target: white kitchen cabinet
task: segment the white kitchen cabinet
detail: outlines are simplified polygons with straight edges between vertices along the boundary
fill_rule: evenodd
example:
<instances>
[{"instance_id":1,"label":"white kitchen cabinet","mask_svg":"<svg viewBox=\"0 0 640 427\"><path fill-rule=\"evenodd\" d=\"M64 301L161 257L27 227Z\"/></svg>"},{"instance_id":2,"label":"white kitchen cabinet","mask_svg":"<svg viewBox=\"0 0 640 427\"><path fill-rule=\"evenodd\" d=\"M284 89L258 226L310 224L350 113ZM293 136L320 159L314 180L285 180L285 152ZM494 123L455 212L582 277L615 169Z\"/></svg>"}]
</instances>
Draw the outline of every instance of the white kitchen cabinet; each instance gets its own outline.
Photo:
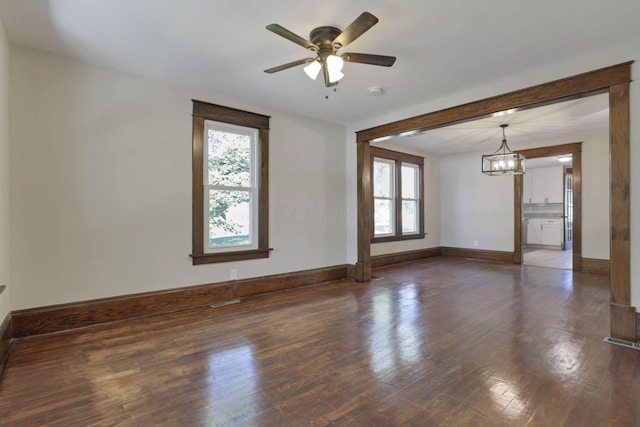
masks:
<instances>
[{"instance_id":1,"label":"white kitchen cabinet","mask_svg":"<svg viewBox=\"0 0 640 427\"><path fill-rule=\"evenodd\" d=\"M547 203L563 203L564 197L564 176L562 167L549 167L547 171Z\"/></svg>"},{"instance_id":2,"label":"white kitchen cabinet","mask_svg":"<svg viewBox=\"0 0 640 427\"><path fill-rule=\"evenodd\" d=\"M528 220L527 229L527 244L541 244L541 219L532 218Z\"/></svg>"},{"instance_id":3,"label":"white kitchen cabinet","mask_svg":"<svg viewBox=\"0 0 640 427\"><path fill-rule=\"evenodd\" d=\"M561 246L562 240L562 219L549 219L529 218L527 226L527 244L535 244L553 246Z\"/></svg>"},{"instance_id":4,"label":"white kitchen cabinet","mask_svg":"<svg viewBox=\"0 0 640 427\"><path fill-rule=\"evenodd\" d=\"M562 219L542 219L541 222L541 244L545 245L560 246L562 243Z\"/></svg>"},{"instance_id":5,"label":"white kitchen cabinet","mask_svg":"<svg viewBox=\"0 0 640 427\"><path fill-rule=\"evenodd\" d=\"M563 168L559 166L557 167L551 167L531 169L526 173L531 175L531 199L522 197L526 204L528 199L532 203L563 203ZM525 190L523 188L523 196Z\"/></svg>"}]
</instances>

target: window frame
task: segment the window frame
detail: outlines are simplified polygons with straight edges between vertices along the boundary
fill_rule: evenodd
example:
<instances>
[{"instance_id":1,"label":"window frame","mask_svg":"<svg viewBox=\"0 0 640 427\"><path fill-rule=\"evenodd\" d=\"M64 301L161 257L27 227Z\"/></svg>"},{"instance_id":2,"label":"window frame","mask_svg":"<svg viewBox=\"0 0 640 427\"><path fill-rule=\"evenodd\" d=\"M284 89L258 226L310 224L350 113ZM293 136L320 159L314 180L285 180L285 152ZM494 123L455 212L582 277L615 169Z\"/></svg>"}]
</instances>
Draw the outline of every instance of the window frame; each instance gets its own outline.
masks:
<instances>
[{"instance_id":1,"label":"window frame","mask_svg":"<svg viewBox=\"0 0 640 427\"><path fill-rule=\"evenodd\" d=\"M193 104L192 165L192 252L190 256L194 265L255 259L268 258L270 252L268 236L269 231L268 206L268 182L269 146L269 121L270 117L228 107L208 103L192 99ZM241 249L237 247L232 247L228 250L221 249L213 252L206 252L204 246L205 235L208 235L208 228L205 224L205 217L209 216L205 209L205 185L204 180L206 175L204 158L205 154L204 149L206 145L204 141L205 124L206 120L237 126L256 129L257 133L256 147L257 159L255 159L258 197L257 220L257 239L257 248Z\"/></svg>"},{"instance_id":2,"label":"window frame","mask_svg":"<svg viewBox=\"0 0 640 427\"><path fill-rule=\"evenodd\" d=\"M422 157L377 147L370 147L370 163L372 190L371 217L373 226L371 228L371 243L380 243L385 242L421 239L425 238L424 225L424 158ZM374 163L376 158L382 159L394 163L394 182L393 197L395 226L395 233L392 235L375 236L375 214L374 209L375 205L374 172ZM417 232L403 233L402 228L402 170L401 172L403 162L417 167L418 174L417 181L418 187L417 191L418 201L417 205L419 210L418 215L418 228Z\"/></svg>"}]
</instances>

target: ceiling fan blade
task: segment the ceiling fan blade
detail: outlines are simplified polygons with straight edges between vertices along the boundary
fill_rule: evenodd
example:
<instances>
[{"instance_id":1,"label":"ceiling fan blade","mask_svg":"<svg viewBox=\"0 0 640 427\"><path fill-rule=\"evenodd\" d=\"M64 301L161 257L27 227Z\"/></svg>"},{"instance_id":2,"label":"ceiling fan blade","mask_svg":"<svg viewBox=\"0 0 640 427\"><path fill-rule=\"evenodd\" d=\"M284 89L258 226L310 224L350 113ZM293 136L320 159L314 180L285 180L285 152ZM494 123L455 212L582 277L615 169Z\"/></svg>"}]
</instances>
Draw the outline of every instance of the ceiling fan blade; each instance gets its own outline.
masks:
<instances>
[{"instance_id":1,"label":"ceiling fan blade","mask_svg":"<svg viewBox=\"0 0 640 427\"><path fill-rule=\"evenodd\" d=\"M278 24L271 24L266 26L266 29L297 44L315 52L318 52L318 47L309 41L286 29Z\"/></svg>"},{"instance_id":2,"label":"ceiling fan blade","mask_svg":"<svg viewBox=\"0 0 640 427\"><path fill-rule=\"evenodd\" d=\"M346 47L378 22L378 18L368 12L364 12L357 18L332 41L332 46L336 51L342 47Z\"/></svg>"},{"instance_id":3,"label":"ceiling fan blade","mask_svg":"<svg viewBox=\"0 0 640 427\"><path fill-rule=\"evenodd\" d=\"M396 57L392 56L376 55L372 54L354 53L349 52L341 55L340 56L344 61L349 62L359 63L389 67L393 65L396 61Z\"/></svg>"},{"instance_id":4,"label":"ceiling fan blade","mask_svg":"<svg viewBox=\"0 0 640 427\"><path fill-rule=\"evenodd\" d=\"M301 65L313 62L316 58L306 58L299 60L295 61L285 64L264 70L265 73L269 73L270 74L290 68Z\"/></svg>"}]
</instances>

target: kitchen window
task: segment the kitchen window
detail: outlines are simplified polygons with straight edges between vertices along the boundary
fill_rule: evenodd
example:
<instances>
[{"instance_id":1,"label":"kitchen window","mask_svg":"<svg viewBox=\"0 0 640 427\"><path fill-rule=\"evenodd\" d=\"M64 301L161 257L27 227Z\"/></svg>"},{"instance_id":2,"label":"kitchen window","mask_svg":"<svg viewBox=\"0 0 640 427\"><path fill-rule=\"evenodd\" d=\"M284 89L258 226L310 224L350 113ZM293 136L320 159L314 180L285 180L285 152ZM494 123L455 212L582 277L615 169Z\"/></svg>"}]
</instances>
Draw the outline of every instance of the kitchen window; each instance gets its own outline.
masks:
<instances>
[{"instance_id":1,"label":"kitchen window","mask_svg":"<svg viewBox=\"0 0 640 427\"><path fill-rule=\"evenodd\" d=\"M192 252L193 264L224 262L268 257L268 139L269 117L248 112L193 100L193 209Z\"/></svg>"},{"instance_id":2,"label":"kitchen window","mask_svg":"<svg viewBox=\"0 0 640 427\"><path fill-rule=\"evenodd\" d=\"M373 230L372 243L424 238L424 205L423 176L424 158L377 147L371 147L371 163L373 190Z\"/></svg>"}]
</instances>

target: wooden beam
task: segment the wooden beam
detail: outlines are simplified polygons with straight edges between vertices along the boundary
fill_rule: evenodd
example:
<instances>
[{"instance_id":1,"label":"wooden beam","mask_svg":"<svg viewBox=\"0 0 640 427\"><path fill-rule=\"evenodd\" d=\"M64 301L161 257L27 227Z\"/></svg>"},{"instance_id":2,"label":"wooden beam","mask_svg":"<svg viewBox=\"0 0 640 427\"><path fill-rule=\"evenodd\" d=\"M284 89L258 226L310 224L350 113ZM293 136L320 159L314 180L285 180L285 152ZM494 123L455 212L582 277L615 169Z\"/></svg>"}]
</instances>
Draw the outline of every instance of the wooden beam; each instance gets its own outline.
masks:
<instances>
[{"instance_id":1,"label":"wooden beam","mask_svg":"<svg viewBox=\"0 0 640 427\"><path fill-rule=\"evenodd\" d=\"M470 120L489 116L494 113L514 109L527 109L578 98L599 93L605 93L608 87L631 81L630 62L612 66L516 91L445 109L386 124L357 132L357 141L370 141L378 138L396 135L408 131L433 129Z\"/></svg>"}]
</instances>

